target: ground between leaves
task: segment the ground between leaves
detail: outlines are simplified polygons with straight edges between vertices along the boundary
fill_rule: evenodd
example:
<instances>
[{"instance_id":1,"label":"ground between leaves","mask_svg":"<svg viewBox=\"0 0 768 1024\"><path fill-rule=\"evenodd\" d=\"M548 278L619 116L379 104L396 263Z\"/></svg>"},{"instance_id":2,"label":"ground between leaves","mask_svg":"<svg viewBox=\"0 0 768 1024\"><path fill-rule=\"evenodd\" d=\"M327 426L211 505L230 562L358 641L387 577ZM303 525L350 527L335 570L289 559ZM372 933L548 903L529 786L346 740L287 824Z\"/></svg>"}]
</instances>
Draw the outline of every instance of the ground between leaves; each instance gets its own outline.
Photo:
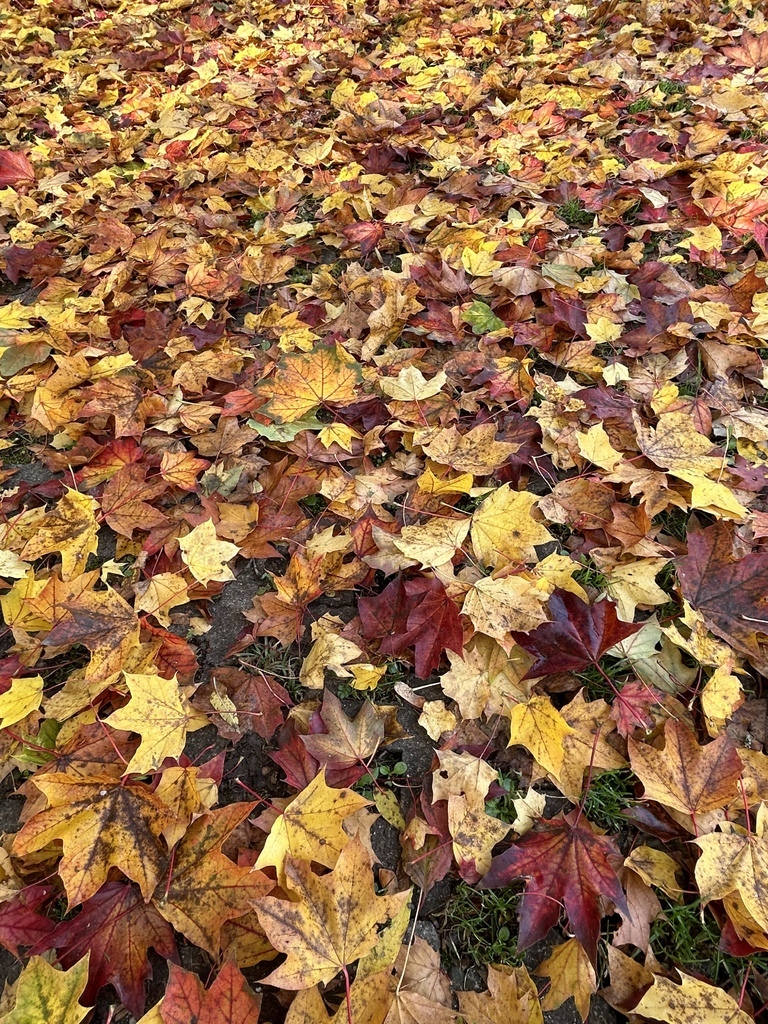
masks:
<instances>
[{"instance_id":1,"label":"ground between leaves","mask_svg":"<svg viewBox=\"0 0 768 1024\"><path fill-rule=\"evenodd\" d=\"M768 547L767 22L759 4L608 1L604 3L249 2L18 0L0 12L0 286L1 476L0 565L0 924L1 1024L231 1022L285 1024L499 1024L574 1020L765 1021L768 996L766 675Z\"/></svg>"}]
</instances>

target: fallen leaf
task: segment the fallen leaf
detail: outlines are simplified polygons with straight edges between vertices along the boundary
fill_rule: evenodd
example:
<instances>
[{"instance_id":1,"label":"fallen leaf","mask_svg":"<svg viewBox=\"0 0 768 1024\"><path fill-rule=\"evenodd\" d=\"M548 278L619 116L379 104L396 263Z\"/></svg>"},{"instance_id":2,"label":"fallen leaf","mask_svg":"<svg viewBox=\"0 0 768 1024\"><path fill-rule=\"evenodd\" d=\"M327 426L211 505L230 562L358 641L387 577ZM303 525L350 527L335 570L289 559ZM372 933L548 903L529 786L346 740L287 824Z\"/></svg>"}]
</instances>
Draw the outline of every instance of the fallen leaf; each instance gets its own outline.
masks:
<instances>
[{"instance_id":1,"label":"fallen leaf","mask_svg":"<svg viewBox=\"0 0 768 1024\"><path fill-rule=\"evenodd\" d=\"M176 676L169 680L156 675L145 675L125 673L124 677L132 697L126 706L115 711L107 720L107 724L116 729L139 733L141 737L141 744L126 767L124 774L148 775L158 769L166 758L176 759L183 752L187 734L187 727L192 718L192 710L182 696Z\"/></svg>"},{"instance_id":2,"label":"fallen leaf","mask_svg":"<svg viewBox=\"0 0 768 1024\"><path fill-rule=\"evenodd\" d=\"M39 956L34 956L24 968L18 981L13 1008L0 1018L2 1024L74 1024L79 1024L92 1010L79 1004L86 986L88 975L89 953L88 953L68 970L57 970Z\"/></svg>"},{"instance_id":3,"label":"fallen leaf","mask_svg":"<svg viewBox=\"0 0 768 1024\"><path fill-rule=\"evenodd\" d=\"M563 906L570 928L586 951L591 963L595 963L601 915L601 900L608 899L624 912L628 913L625 896L616 872L621 863L621 856L611 838L596 834L585 819L573 813L568 816L542 821L508 849L494 858L492 866L481 882L483 888L496 888L506 885L514 878L525 877L527 882L520 906L520 921L518 948L524 949L543 938L558 921Z\"/></svg>"},{"instance_id":4,"label":"fallen leaf","mask_svg":"<svg viewBox=\"0 0 768 1024\"><path fill-rule=\"evenodd\" d=\"M285 862L286 883L297 898L296 902L269 897L262 898L255 906L261 925L275 948L288 954L286 961L264 979L265 983L292 990L309 988L316 984L329 982L342 970L371 951L376 943L378 926L394 918L410 899L410 890L391 896L375 896L369 857L359 839L354 839L340 852L335 869L321 878L313 874L308 864L290 857Z\"/></svg>"},{"instance_id":5,"label":"fallen leaf","mask_svg":"<svg viewBox=\"0 0 768 1024\"><path fill-rule=\"evenodd\" d=\"M183 560L196 580L204 585L212 581L225 582L235 578L227 563L239 553L240 549L230 542L218 540L213 522L209 519L200 524L179 540Z\"/></svg>"},{"instance_id":6,"label":"fallen leaf","mask_svg":"<svg viewBox=\"0 0 768 1024\"><path fill-rule=\"evenodd\" d=\"M582 1021L587 1021L590 1010L591 997L597 990L597 982L595 970L580 942L575 938L555 947L549 957L538 966L534 973L538 976L549 978L551 983L542 1000L542 1009L547 1010L555 1010L572 996Z\"/></svg>"}]
</instances>

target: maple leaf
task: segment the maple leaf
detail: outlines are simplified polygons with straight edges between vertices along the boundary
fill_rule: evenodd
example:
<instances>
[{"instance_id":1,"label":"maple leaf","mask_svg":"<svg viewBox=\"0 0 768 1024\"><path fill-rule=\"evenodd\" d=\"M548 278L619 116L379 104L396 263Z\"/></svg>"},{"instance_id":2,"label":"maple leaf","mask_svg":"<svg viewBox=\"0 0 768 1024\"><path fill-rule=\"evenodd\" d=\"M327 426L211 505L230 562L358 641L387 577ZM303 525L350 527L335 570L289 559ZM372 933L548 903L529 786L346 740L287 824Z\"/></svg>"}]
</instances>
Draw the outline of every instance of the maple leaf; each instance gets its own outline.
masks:
<instances>
[{"instance_id":1,"label":"maple leaf","mask_svg":"<svg viewBox=\"0 0 768 1024\"><path fill-rule=\"evenodd\" d=\"M708 628L762 665L764 658L754 634L768 632L768 605L766 601L765 579L768 572L768 552L753 553L739 559L734 556L734 530L727 523L719 522L708 528L688 535L688 554L678 562L678 573L683 595L693 608L701 612Z\"/></svg>"},{"instance_id":2,"label":"maple leaf","mask_svg":"<svg viewBox=\"0 0 768 1024\"><path fill-rule=\"evenodd\" d=\"M159 573L148 579L133 584L136 597L134 605L134 611L154 616L160 624L166 628L170 627L171 622L169 613L173 608L188 602L189 596L187 583L181 576L171 573Z\"/></svg>"},{"instance_id":3,"label":"maple leaf","mask_svg":"<svg viewBox=\"0 0 768 1024\"><path fill-rule=\"evenodd\" d=\"M318 985L298 992L289 1009L285 1024L347 1024L350 1018L357 1024L383 1024L390 1011L394 993L394 983L389 973L383 971L373 975L362 977L359 969L354 981L350 986L348 1003L344 1002L335 1013L328 1013ZM443 1024L439 1020L434 1024Z\"/></svg>"},{"instance_id":4,"label":"maple leaf","mask_svg":"<svg viewBox=\"0 0 768 1024\"><path fill-rule=\"evenodd\" d=\"M104 487L101 500L101 510L108 525L116 532L130 539L136 530L148 532L166 522L166 516L152 504L166 488L165 482L161 479L150 484L146 482L146 467L132 463L123 467L111 477Z\"/></svg>"},{"instance_id":5,"label":"maple leaf","mask_svg":"<svg viewBox=\"0 0 768 1024\"><path fill-rule=\"evenodd\" d=\"M43 694L44 680L40 675L18 678L12 678L8 689L0 695L0 728L5 728L23 720L33 711L37 710L42 700Z\"/></svg>"},{"instance_id":6,"label":"maple leaf","mask_svg":"<svg viewBox=\"0 0 768 1024\"><path fill-rule=\"evenodd\" d=\"M230 739L238 739L250 732L254 732L266 739L271 739L283 722L282 708L293 704L290 695L274 678L262 672L252 674L223 665L212 672L210 684L206 684L198 689L193 700L194 706L207 711L221 736Z\"/></svg>"},{"instance_id":7,"label":"maple leaf","mask_svg":"<svg viewBox=\"0 0 768 1024\"><path fill-rule=\"evenodd\" d=\"M245 915L252 907L252 901L258 899L273 888L273 882L261 872L238 866L220 851L222 844L253 808L253 804L232 804L204 814L193 823L178 846L168 868L168 878L158 882L152 900L162 916L191 941L215 956L219 951L221 929L226 922Z\"/></svg>"},{"instance_id":8,"label":"maple leaf","mask_svg":"<svg viewBox=\"0 0 768 1024\"><path fill-rule=\"evenodd\" d=\"M549 612L552 618L527 634L511 633L515 640L536 658L526 677L532 678L557 672L577 672L592 664L596 665L607 650L642 628L642 623L634 624L621 622L612 603L605 600L589 605L570 592L556 591L549 599Z\"/></svg>"},{"instance_id":9,"label":"maple leaf","mask_svg":"<svg viewBox=\"0 0 768 1024\"><path fill-rule=\"evenodd\" d=\"M204 585L212 581L225 582L235 578L227 563L239 553L240 549L235 544L219 540L212 520L208 519L200 524L179 540L183 560L196 580Z\"/></svg>"},{"instance_id":10,"label":"maple leaf","mask_svg":"<svg viewBox=\"0 0 768 1024\"><path fill-rule=\"evenodd\" d=\"M410 899L410 890L389 896L377 896L374 889L369 855L357 837L341 851L335 868L327 876L315 876L306 862L288 858L285 864L286 885L296 894L298 902L265 896L257 903L256 910L262 927L275 948L288 954L286 961L264 979L265 983L289 989L305 989L319 983L327 983L348 965L369 953L376 944L378 927L393 919Z\"/></svg>"},{"instance_id":11,"label":"maple leaf","mask_svg":"<svg viewBox=\"0 0 768 1024\"><path fill-rule=\"evenodd\" d=\"M499 568L511 563L536 561L535 545L548 543L553 538L544 525L532 517L531 512L538 502L536 496L527 492L514 491L506 484L491 493L482 503L472 516L471 538L474 551L483 564Z\"/></svg>"},{"instance_id":12,"label":"maple leaf","mask_svg":"<svg viewBox=\"0 0 768 1024\"><path fill-rule=\"evenodd\" d=\"M461 1016L472 1024L543 1024L543 1015L536 988L525 967L516 968L501 966L490 966L488 970L487 981L488 989L485 993L463 992L458 993Z\"/></svg>"},{"instance_id":13,"label":"maple leaf","mask_svg":"<svg viewBox=\"0 0 768 1024\"><path fill-rule=\"evenodd\" d=\"M33 816L14 837L14 851L19 857L41 850L57 839L63 843L63 853L58 870L67 892L70 909L94 896L106 880L109 869L114 866L138 884L145 899L149 898L160 877L165 859L165 849L160 837L164 828L173 820L172 812L143 784L136 782L123 783L109 774L80 779L58 772L35 777L34 784L47 798L49 807Z\"/></svg>"},{"instance_id":14,"label":"maple leaf","mask_svg":"<svg viewBox=\"0 0 768 1024\"><path fill-rule=\"evenodd\" d=\"M762 803L758 811L755 833L744 835L734 831L726 831L700 836L694 840L700 847L702 852L695 865L695 876L703 904L738 893L748 913L764 932L768 933L768 913L766 909L764 894L768 885L768 837L766 833L767 808Z\"/></svg>"},{"instance_id":15,"label":"maple leaf","mask_svg":"<svg viewBox=\"0 0 768 1024\"><path fill-rule=\"evenodd\" d=\"M677 971L681 981L680 986L660 975L655 975L651 986L634 1008L633 1013L669 1024L689 1024L693 1019L699 1024L751 1024L753 1018L739 1007L735 999L720 989Z\"/></svg>"},{"instance_id":16,"label":"maple leaf","mask_svg":"<svg viewBox=\"0 0 768 1024\"><path fill-rule=\"evenodd\" d=\"M334 348L321 346L307 352L287 354L280 363L273 379L262 385L263 392L271 397L262 410L278 423L297 421L319 407L327 404L348 405L356 399L356 387L361 379L360 368L338 343Z\"/></svg>"},{"instance_id":17,"label":"maple leaf","mask_svg":"<svg viewBox=\"0 0 768 1024\"><path fill-rule=\"evenodd\" d=\"M341 827L345 818L368 805L368 801L352 791L344 789L339 790L328 787L325 781L325 772L321 771L294 799L274 822L264 847L256 862L257 869L272 866L278 870L278 877L282 879L288 857L299 858L333 868L350 838Z\"/></svg>"},{"instance_id":18,"label":"maple leaf","mask_svg":"<svg viewBox=\"0 0 768 1024\"><path fill-rule=\"evenodd\" d=\"M548 596L528 579L521 576L508 576L501 578L483 577L474 584L465 597L461 612L468 617L477 631L501 642L516 630L527 633L546 621L545 605Z\"/></svg>"},{"instance_id":19,"label":"maple leaf","mask_svg":"<svg viewBox=\"0 0 768 1024\"><path fill-rule=\"evenodd\" d=\"M0 187L13 186L20 183L35 181L35 172L33 167L26 156L21 152L9 150L0 150Z\"/></svg>"},{"instance_id":20,"label":"maple leaf","mask_svg":"<svg viewBox=\"0 0 768 1024\"><path fill-rule=\"evenodd\" d=\"M610 838L596 834L585 819L573 812L563 817L542 821L510 848L494 858L491 868L480 883L481 887L496 888L506 885L516 877L526 877L527 881L520 907L519 948L523 949L544 938L558 920L563 907L570 928L595 965L601 915L601 899L609 899L628 916L626 899L617 875L622 859L617 847Z\"/></svg>"},{"instance_id":21,"label":"maple leaf","mask_svg":"<svg viewBox=\"0 0 768 1024\"><path fill-rule=\"evenodd\" d=\"M114 712L106 721L113 728L141 734L140 746L126 767L124 774L148 775L160 767L166 758L176 759L182 753L186 741L187 727L191 719L192 711L182 697L176 677L168 679L155 675L123 674L131 695L128 704Z\"/></svg>"},{"instance_id":22,"label":"maple leaf","mask_svg":"<svg viewBox=\"0 0 768 1024\"><path fill-rule=\"evenodd\" d=\"M379 222L365 221L346 226L343 230L344 235L352 242L361 245L361 255L365 257L374 250L378 243L384 235L384 225Z\"/></svg>"},{"instance_id":23,"label":"maple leaf","mask_svg":"<svg viewBox=\"0 0 768 1024\"><path fill-rule=\"evenodd\" d=\"M62 554L62 578L68 581L84 571L89 555L96 554L98 526L95 517L95 512L99 506L95 500L74 490L68 489L52 511L48 512L44 522L23 547L20 554L23 559L33 560L50 553Z\"/></svg>"},{"instance_id":24,"label":"maple leaf","mask_svg":"<svg viewBox=\"0 0 768 1024\"><path fill-rule=\"evenodd\" d=\"M84 957L66 971L57 970L39 956L33 956L21 973L16 990L13 1008L0 1018L1 1024L36 1024L46 1022L53 1024L79 1024L92 1010L79 1004L79 1000L83 995L87 983L89 956L87 952Z\"/></svg>"},{"instance_id":25,"label":"maple leaf","mask_svg":"<svg viewBox=\"0 0 768 1024\"><path fill-rule=\"evenodd\" d=\"M300 738L309 752L323 768L330 766L336 769L360 766L363 773L367 770L365 766L380 748L402 734L398 726L393 734L392 725L396 708L376 706L367 701L352 721L344 713L341 702L332 692L326 691L321 709L317 714L324 731L314 731ZM387 731L391 732L389 738L385 739Z\"/></svg>"},{"instance_id":26,"label":"maple leaf","mask_svg":"<svg viewBox=\"0 0 768 1024\"><path fill-rule=\"evenodd\" d=\"M260 1012L261 996L254 993L235 964L228 960L221 968L209 989L205 990L196 974L184 970L172 962L170 966L168 984L160 1004L138 1022L164 1024L217 1024L225 1020L230 1024L258 1024Z\"/></svg>"},{"instance_id":27,"label":"maple leaf","mask_svg":"<svg viewBox=\"0 0 768 1024\"><path fill-rule=\"evenodd\" d=\"M580 942L575 938L555 947L550 956L539 964L534 973L538 976L550 978L550 986L543 999L541 1007L545 1010L555 1010L571 996L583 1021L587 1021L589 1015L591 996L597 991L597 982L595 970Z\"/></svg>"},{"instance_id":28,"label":"maple leaf","mask_svg":"<svg viewBox=\"0 0 768 1024\"><path fill-rule=\"evenodd\" d=\"M469 531L470 522L468 518L463 519L433 518L424 523L403 527L399 537L393 539L394 546L404 555L423 568L437 568L451 561L457 550L461 546Z\"/></svg>"},{"instance_id":29,"label":"maple leaf","mask_svg":"<svg viewBox=\"0 0 768 1024\"><path fill-rule=\"evenodd\" d=\"M415 672L421 678L427 678L439 663L442 652L447 649L461 654L463 647L463 634L458 610L447 594L444 585L435 577L421 577L404 582L400 577L393 581L376 598L361 598L357 604L366 638L381 638L380 651L384 654L398 654L412 645L415 651Z\"/></svg>"},{"instance_id":30,"label":"maple leaf","mask_svg":"<svg viewBox=\"0 0 768 1024\"><path fill-rule=\"evenodd\" d=\"M91 659L85 673L86 681L108 678L121 670L128 652L137 645L139 634L139 625L135 612L115 590L109 587L103 591L82 591L63 603L61 617L48 633L43 642L46 647L66 647L80 643L91 652Z\"/></svg>"},{"instance_id":31,"label":"maple leaf","mask_svg":"<svg viewBox=\"0 0 768 1024\"><path fill-rule=\"evenodd\" d=\"M58 950L58 960L65 969L74 966L87 946L90 954L88 981L83 993L85 1002L94 1003L99 989L112 982L123 1003L135 1017L140 1016L145 1007L145 981L152 976L152 967L147 955L150 945L159 955L178 963L178 952L172 930L152 904L146 904L137 888L129 883L107 882L95 895L85 902L77 916L57 924L52 932L30 952L51 948Z\"/></svg>"},{"instance_id":32,"label":"maple leaf","mask_svg":"<svg viewBox=\"0 0 768 1024\"><path fill-rule=\"evenodd\" d=\"M32 947L39 943L41 949L48 948L45 941L51 934L56 926L54 922L36 910L48 901L54 893L54 887L50 885L36 884L24 888L12 897L0 903L0 943L14 955L21 958L21 947Z\"/></svg>"},{"instance_id":33,"label":"maple leaf","mask_svg":"<svg viewBox=\"0 0 768 1024\"><path fill-rule=\"evenodd\" d=\"M566 753L565 742L574 731L568 724L561 713L553 706L549 697L534 695L526 702L516 704L513 708L510 717L510 736L509 745L520 744L526 747L541 766L555 777L559 778Z\"/></svg>"},{"instance_id":34,"label":"maple leaf","mask_svg":"<svg viewBox=\"0 0 768 1024\"><path fill-rule=\"evenodd\" d=\"M735 797L737 780L743 771L743 766L730 738L724 735L702 747L689 727L680 721L667 720L664 732L665 744L663 750L629 739L628 744L632 769L644 785L646 800L654 800L671 809L694 819L696 815L720 808Z\"/></svg>"}]
</instances>

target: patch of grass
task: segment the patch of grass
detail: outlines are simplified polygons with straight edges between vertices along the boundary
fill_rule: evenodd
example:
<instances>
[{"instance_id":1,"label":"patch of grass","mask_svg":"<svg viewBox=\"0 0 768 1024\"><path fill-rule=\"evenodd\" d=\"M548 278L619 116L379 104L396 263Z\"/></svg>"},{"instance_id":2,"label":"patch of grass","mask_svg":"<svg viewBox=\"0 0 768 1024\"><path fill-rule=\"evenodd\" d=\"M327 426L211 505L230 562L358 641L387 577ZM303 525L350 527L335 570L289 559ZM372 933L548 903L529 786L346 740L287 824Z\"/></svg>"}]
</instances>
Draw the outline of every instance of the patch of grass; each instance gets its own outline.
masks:
<instances>
[{"instance_id":1,"label":"patch of grass","mask_svg":"<svg viewBox=\"0 0 768 1024\"><path fill-rule=\"evenodd\" d=\"M303 688L299 680L299 673L302 661L294 645L287 648L282 646L276 638L264 637L247 648L237 657L243 668L252 671L261 671L274 677L288 692L294 700L301 699Z\"/></svg>"},{"instance_id":2,"label":"patch of grass","mask_svg":"<svg viewBox=\"0 0 768 1024\"><path fill-rule=\"evenodd\" d=\"M586 210L582 202L576 199L569 199L557 209L557 215L571 227L585 227L591 225L594 218L593 214Z\"/></svg>"},{"instance_id":3,"label":"patch of grass","mask_svg":"<svg viewBox=\"0 0 768 1024\"><path fill-rule=\"evenodd\" d=\"M573 573L573 579L586 589L591 588L601 593L606 591L609 581L607 577L603 572L593 565L589 564Z\"/></svg>"},{"instance_id":4,"label":"patch of grass","mask_svg":"<svg viewBox=\"0 0 768 1024\"><path fill-rule=\"evenodd\" d=\"M687 535L687 527L689 519L689 513L677 507L671 507L655 516L653 522L661 527L661 532L665 533L681 541L685 540Z\"/></svg>"},{"instance_id":5,"label":"patch of grass","mask_svg":"<svg viewBox=\"0 0 768 1024\"><path fill-rule=\"evenodd\" d=\"M585 688L591 700L602 698L613 704L617 692L633 674L626 659L606 656L600 659L599 667L591 665L578 672L574 673L576 677Z\"/></svg>"},{"instance_id":6,"label":"patch of grass","mask_svg":"<svg viewBox=\"0 0 768 1024\"><path fill-rule=\"evenodd\" d=\"M634 803L634 790L635 776L627 767L594 774L584 804L584 814L589 821L601 828L614 832L627 826L627 820L621 812Z\"/></svg>"},{"instance_id":7,"label":"patch of grass","mask_svg":"<svg viewBox=\"0 0 768 1024\"><path fill-rule=\"evenodd\" d=\"M664 918L659 917L651 926L651 944L663 961L678 966L686 972L698 972L723 987L731 986L739 990L744 980L744 974L748 967L760 974L768 970L768 954L754 954L747 959L728 955L719 949L721 930L710 911L703 909L700 899L678 905L659 892Z\"/></svg>"},{"instance_id":8,"label":"patch of grass","mask_svg":"<svg viewBox=\"0 0 768 1024\"><path fill-rule=\"evenodd\" d=\"M658 84L659 90L666 96L684 93L686 92L686 85L683 83L674 81L667 78L662 78Z\"/></svg>"},{"instance_id":9,"label":"patch of grass","mask_svg":"<svg viewBox=\"0 0 768 1024\"><path fill-rule=\"evenodd\" d=\"M296 284L307 284L311 282L313 274L311 270L305 267L296 266L287 275L289 283Z\"/></svg>"},{"instance_id":10,"label":"patch of grass","mask_svg":"<svg viewBox=\"0 0 768 1024\"><path fill-rule=\"evenodd\" d=\"M652 105L651 100L645 97L637 100L630 104L627 109L630 114L642 113L651 109Z\"/></svg>"},{"instance_id":11,"label":"patch of grass","mask_svg":"<svg viewBox=\"0 0 768 1024\"><path fill-rule=\"evenodd\" d=\"M461 881L445 906L443 913L443 928L448 955L461 963L468 960L477 965L496 963L518 966L523 962L516 945L517 925L516 912L523 883L497 890L477 890Z\"/></svg>"},{"instance_id":12,"label":"patch of grass","mask_svg":"<svg viewBox=\"0 0 768 1024\"><path fill-rule=\"evenodd\" d=\"M514 823L517 817L514 801L518 796L517 780L511 776L500 772L499 784L506 790L505 794L486 801L485 810L490 816L507 823Z\"/></svg>"},{"instance_id":13,"label":"patch of grass","mask_svg":"<svg viewBox=\"0 0 768 1024\"><path fill-rule=\"evenodd\" d=\"M14 447L6 449L0 453L0 459L2 462L3 466L17 466L29 464L33 462L35 457L30 447L32 441L30 437L23 432L19 432L7 439L13 443Z\"/></svg>"}]
</instances>

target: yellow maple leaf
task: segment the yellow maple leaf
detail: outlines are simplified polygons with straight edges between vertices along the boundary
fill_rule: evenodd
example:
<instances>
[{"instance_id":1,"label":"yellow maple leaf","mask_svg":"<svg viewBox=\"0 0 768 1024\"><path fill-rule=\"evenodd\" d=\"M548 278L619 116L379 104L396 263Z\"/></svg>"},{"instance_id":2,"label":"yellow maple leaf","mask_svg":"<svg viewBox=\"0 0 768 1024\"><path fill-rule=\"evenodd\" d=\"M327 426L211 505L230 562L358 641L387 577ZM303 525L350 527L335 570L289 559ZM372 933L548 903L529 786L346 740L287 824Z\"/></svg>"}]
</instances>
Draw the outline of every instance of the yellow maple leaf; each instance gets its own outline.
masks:
<instances>
[{"instance_id":1,"label":"yellow maple leaf","mask_svg":"<svg viewBox=\"0 0 768 1024\"><path fill-rule=\"evenodd\" d=\"M160 624L166 628L170 626L170 612L174 607L184 604L189 600L187 584L182 576L172 573L159 573L147 580L138 582L133 586L137 597L133 608L137 612L142 611L155 617Z\"/></svg>"},{"instance_id":2,"label":"yellow maple leaf","mask_svg":"<svg viewBox=\"0 0 768 1024\"><path fill-rule=\"evenodd\" d=\"M286 858L291 857L308 862L313 861L330 868L335 865L341 852L351 839L342 829L342 821L369 804L367 800L351 790L330 788L325 781L325 773L323 769L291 802L274 822L256 864L255 868L275 867L281 884L285 877Z\"/></svg>"},{"instance_id":3,"label":"yellow maple leaf","mask_svg":"<svg viewBox=\"0 0 768 1024\"><path fill-rule=\"evenodd\" d=\"M44 681L40 675L20 678L13 678L9 689L0 696L0 730L21 721L38 708L42 699Z\"/></svg>"},{"instance_id":4,"label":"yellow maple leaf","mask_svg":"<svg viewBox=\"0 0 768 1024\"><path fill-rule=\"evenodd\" d=\"M205 585L211 581L225 582L235 578L227 563L241 551L234 543L218 540L213 522L209 519L198 525L186 536L179 540L183 560L196 580Z\"/></svg>"},{"instance_id":5,"label":"yellow maple leaf","mask_svg":"<svg viewBox=\"0 0 768 1024\"><path fill-rule=\"evenodd\" d=\"M410 899L410 890L393 895L377 896L374 888L370 857L359 839L355 839L341 852L334 870L321 877L314 875L308 862L289 857L286 867L286 886L298 897L295 901L266 896L257 902L256 911L261 925L275 949L288 954L287 959L266 978L264 982L289 990L309 988L318 983L327 983L349 964L370 953L376 945L379 935L379 926L395 919Z\"/></svg>"},{"instance_id":6,"label":"yellow maple leaf","mask_svg":"<svg viewBox=\"0 0 768 1024\"><path fill-rule=\"evenodd\" d=\"M663 558L640 558L630 563L616 565L607 572L608 582L606 588L608 595L616 601L616 610L619 620L627 622L633 622L637 605L652 607L665 604L669 599L669 595L659 587L655 580L657 576L670 560Z\"/></svg>"},{"instance_id":7,"label":"yellow maple leaf","mask_svg":"<svg viewBox=\"0 0 768 1024\"><path fill-rule=\"evenodd\" d=\"M465 598L462 611L470 620L477 631L500 641L507 639L511 631L528 632L547 620L545 608L548 595L524 576L510 576L500 579L482 578L475 583Z\"/></svg>"},{"instance_id":8,"label":"yellow maple leaf","mask_svg":"<svg viewBox=\"0 0 768 1024\"><path fill-rule=\"evenodd\" d=\"M13 1008L2 1016L2 1024L79 1024L91 1011L79 1003L88 982L89 951L67 970L56 969L39 956L33 956L24 968L12 994Z\"/></svg>"},{"instance_id":9,"label":"yellow maple leaf","mask_svg":"<svg viewBox=\"0 0 768 1024\"><path fill-rule=\"evenodd\" d=\"M62 579L69 580L84 572L89 554L96 554L98 527L94 514L100 506L96 500L75 490L68 489L52 511L48 512L43 522L25 544L20 553L23 559L33 560L49 553L60 553L62 560Z\"/></svg>"},{"instance_id":10,"label":"yellow maple leaf","mask_svg":"<svg viewBox=\"0 0 768 1024\"><path fill-rule=\"evenodd\" d=\"M282 359L272 380L262 385L262 392L271 396L268 403L259 410L281 424L301 419L318 407L328 403L347 405L355 401L357 384L361 381L360 367L338 343L334 348L319 346L308 352L289 353Z\"/></svg>"},{"instance_id":11,"label":"yellow maple leaf","mask_svg":"<svg viewBox=\"0 0 768 1024\"><path fill-rule=\"evenodd\" d=\"M537 502L536 496L525 491L514 491L509 484L504 484L483 501L472 517L471 538L475 553L483 564L500 568L512 562L532 562L537 559L534 545L546 543L553 538L544 524L534 519L531 512Z\"/></svg>"},{"instance_id":12,"label":"yellow maple leaf","mask_svg":"<svg viewBox=\"0 0 768 1024\"><path fill-rule=\"evenodd\" d=\"M560 775L565 757L565 739L574 732L561 714L552 704L548 696L533 695L528 702L516 705L512 710L510 718L510 736L509 745L519 744L526 747L538 764L557 779Z\"/></svg>"},{"instance_id":13,"label":"yellow maple leaf","mask_svg":"<svg viewBox=\"0 0 768 1024\"><path fill-rule=\"evenodd\" d=\"M588 429L586 433L579 433L576 438L580 454L589 462L611 472L622 459L622 455L614 449L602 423L598 423Z\"/></svg>"},{"instance_id":14,"label":"yellow maple leaf","mask_svg":"<svg viewBox=\"0 0 768 1024\"><path fill-rule=\"evenodd\" d=\"M540 964L534 973L539 976L551 978L551 982L541 1005L544 1010L555 1010L569 998L573 997L577 1009L583 1021L588 1020L591 997L597 990L596 972L584 948L577 938L572 938L564 943L554 947L550 956Z\"/></svg>"},{"instance_id":15,"label":"yellow maple leaf","mask_svg":"<svg viewBox=\"0 0 768 1024\"><path fill-rule=\"evenodd\" d=\"M403 527L400 536L393 538L394 545L402 554L420 564L422 568L438 568L451 560L464 541L469 531L470 525L470 518L452 519L435 516L426 522Z\"/></svg>"},{"instance_id":16,"label":"yellow maple leaf","mask_svg":"<svg viewBox=\"0 0 768 1024\"><path fill-rule=\"evenodd\" d=\"M407 366L400 370L398 376L394 378L381 378L378 383L382 392L394 400L407 402L424 400L438 394L447 381L447 376L444 371L440 371L428 381L417 367Z\"/></svg>"},{"instance_id":17,"label":"yellow maple leaf","mask_svg":"<svg viewBox=\"0 0 768 1024\"><path fill-rule=\"evenodd\" d=\"M141 735L141 744L122 774L150 774L160 767L165 758L177 758L182 753L186 741L187 727L195 714L181 694L176 676L169 680L156 675L124 673L125 679L131 694L128 704L114 712L106 721L112 728L136 732Z\"/></svg>"}]
</instances>

